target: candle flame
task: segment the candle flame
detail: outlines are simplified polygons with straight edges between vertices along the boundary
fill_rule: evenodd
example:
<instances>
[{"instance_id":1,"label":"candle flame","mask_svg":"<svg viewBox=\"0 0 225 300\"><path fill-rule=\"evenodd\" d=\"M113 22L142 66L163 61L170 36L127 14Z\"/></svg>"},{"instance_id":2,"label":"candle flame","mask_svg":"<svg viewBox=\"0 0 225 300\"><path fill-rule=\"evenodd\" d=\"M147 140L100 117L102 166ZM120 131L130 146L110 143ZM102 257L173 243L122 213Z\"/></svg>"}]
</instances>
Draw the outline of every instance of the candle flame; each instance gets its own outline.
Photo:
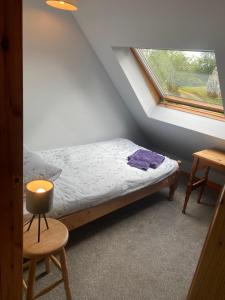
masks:
<instances>
[{"instance_id":1,"label":"candle flame","mask_svg":"<svg viewBox=\"0 0 225 300\"><path fill-rule=\"evenodd\" d=\"M36 191L36 193L44 193L45 191L46 190L42 188L38 188Z\"/></svg>"}]
</instances>

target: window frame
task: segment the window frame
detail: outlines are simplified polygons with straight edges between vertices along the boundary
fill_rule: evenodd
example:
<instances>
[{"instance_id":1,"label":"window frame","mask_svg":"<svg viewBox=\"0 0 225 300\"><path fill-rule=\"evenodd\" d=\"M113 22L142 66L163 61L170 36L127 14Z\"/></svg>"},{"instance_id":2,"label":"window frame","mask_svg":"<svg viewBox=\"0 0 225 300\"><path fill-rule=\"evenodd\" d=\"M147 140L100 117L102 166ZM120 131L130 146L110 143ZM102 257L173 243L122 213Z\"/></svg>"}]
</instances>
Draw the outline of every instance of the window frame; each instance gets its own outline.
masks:
<instances>
[{"instance_id":1,"label":"window frame","mask_svg":"<svg viewBox=\"0 0 225 300\"><path fill-rule=\"evenodd\" d=\"M162 89L161 89L159 84L153 73L147 65L145 65L136 49L134 48L130 48L135 60L140 68L141 71L144 77L148 82L148 86L150 89L150 91L156 95L157 105L171 109L185 112L209 118L214 119L225 122L224 107L219 105L208 104L195 100L180 97L163 95Z\"/></svg>"}]
</instances>

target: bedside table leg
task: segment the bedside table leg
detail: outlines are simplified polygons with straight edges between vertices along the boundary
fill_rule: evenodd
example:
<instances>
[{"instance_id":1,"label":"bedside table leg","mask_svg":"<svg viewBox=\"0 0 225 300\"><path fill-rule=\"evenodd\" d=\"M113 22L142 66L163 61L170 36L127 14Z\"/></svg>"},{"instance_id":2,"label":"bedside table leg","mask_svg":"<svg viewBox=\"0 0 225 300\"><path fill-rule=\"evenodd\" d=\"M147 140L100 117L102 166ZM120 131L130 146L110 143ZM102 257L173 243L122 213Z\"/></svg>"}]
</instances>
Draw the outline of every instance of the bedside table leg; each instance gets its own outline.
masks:
<instances>
[{"instance_id":1,"label":"bedside table leg","mask_svg":"<svg viewBox=\"0 0 225 300\"><path fill-rule=\"evenodd\" d=\"M187 205L189 200L189 198L193 189L193 183L195 175L196 172L198 168L199 160L197 157L194 157L194 162L193 160L191 175L190 173L189 181L187 186L185 199L183 207L182 213L185 214Z\"/></svg>"},{"instance_id":2,"label":"bedside table leg","mask_svg":"<svg viewBox=\"0 0 225 300\"><path fill-rule=\"evenodd\" d=\"M205 174L204 179L205 180L201 187L201 188L197 202L197 203L201 203L200 200L201 202L201 198L204 192L206 184L207 184L209 171L210 169L210 167L207 167L206 170Z\"/></svg>"},{"instance_id":3,"label":"bedside table leg","mask_svg":"<svg viewBox=\"0 0 225 300\"><path fill-rule=\"evenodd\" d=\"M30 260L29 275L27 289L27 295L26 299L29 300L33 300L34 298L34 288L35 278L36 264L36 260L34 259L32 259Z\"/></svg>"},{"instance_id":4,"label":"bedside table leg","mask_svg":"<svg viewBox=\"0 0 225 300\"><path fill-rule=\"evenodd\" d=\"M64 248L62 248L62 251L60 253L60 259L62 271L62 275L64 283L64 285L66 293L67 300L72 300L71 289L70 291L69 282L68 269L67 264L66 253Z\"/></svg>"}]
</instances>

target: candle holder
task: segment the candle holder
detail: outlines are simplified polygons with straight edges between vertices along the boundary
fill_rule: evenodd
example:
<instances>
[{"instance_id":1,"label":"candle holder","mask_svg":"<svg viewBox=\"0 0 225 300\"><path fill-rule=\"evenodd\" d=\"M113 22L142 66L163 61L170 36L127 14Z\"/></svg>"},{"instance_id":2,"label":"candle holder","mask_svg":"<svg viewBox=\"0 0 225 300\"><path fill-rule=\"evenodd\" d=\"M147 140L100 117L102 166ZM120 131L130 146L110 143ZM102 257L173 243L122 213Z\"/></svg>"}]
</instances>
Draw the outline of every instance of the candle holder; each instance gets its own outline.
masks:
<instances>
[{"instance_id":1,"label":"candle holder","mask_svg":"<svg viewBox=\"0 0 225 300\"><path fill-rule=\"evenodd\" d=\"M49 212L51 210L53 202L53 195L54 185L51 181L45 180L33 180L26 184L26 207L27 211L34 215L32 217L24 226L28 225L27 231L29 231L36 216L38 217L38 242L40 242L41 217L42 215L46 226L46 229L49 229L49 227L45 214Z\"/></svg>"}]
</instances>

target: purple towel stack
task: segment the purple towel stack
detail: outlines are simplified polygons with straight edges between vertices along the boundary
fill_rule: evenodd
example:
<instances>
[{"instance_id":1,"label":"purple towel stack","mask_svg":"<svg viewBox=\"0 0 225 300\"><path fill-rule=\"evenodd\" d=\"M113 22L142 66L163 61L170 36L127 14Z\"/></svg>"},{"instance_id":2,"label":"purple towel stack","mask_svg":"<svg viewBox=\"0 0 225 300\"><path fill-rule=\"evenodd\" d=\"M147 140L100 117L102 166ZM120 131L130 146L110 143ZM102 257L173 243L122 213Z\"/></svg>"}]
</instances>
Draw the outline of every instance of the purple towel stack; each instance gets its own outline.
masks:
<instances>
[{"instance_id":1,"label":"purple towel stack","mask_svg":"<svg viewBox=\"0 0 225 300\"><path fill-rule=\"evenodd\" d=\"M155 169L159 167L164 160L165 158L164 156L157 153L149 150L140 149L135 152L132 155L128 156L128 165L145 171L151 168Z\"/></svg>"}]
</instances>

